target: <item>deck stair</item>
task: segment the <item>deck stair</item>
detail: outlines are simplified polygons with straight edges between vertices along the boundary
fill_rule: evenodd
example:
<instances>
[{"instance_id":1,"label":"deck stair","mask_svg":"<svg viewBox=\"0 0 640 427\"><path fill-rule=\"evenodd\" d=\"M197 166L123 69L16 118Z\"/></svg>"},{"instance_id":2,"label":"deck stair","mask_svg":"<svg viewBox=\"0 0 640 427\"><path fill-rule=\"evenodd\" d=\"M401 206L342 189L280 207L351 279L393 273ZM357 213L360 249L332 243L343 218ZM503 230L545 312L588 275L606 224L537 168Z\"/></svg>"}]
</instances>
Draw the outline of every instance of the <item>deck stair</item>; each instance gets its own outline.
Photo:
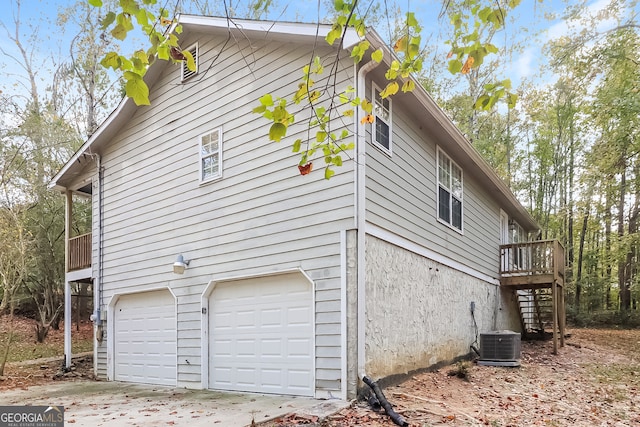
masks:
<instances>
[{"instance_id":1,"label":"deck stair","mask_svg":"<svg viewBox=\"0 0 640 427\"><path fill-rule=\"evenodd\" d=\"M564 247L556 240L541 240L539 241L513 243L500 246L500 261L501 271L500 280L502 287L512 290L516 296L524 339L537 335L546 336L546 331L550 328L553 339L553 352L557 353L558 343L564 347L564 335L566 314L564 304L565 262Z\"/></svg>"},{"instance_id":2,"label":"deck stair","mask_svg":"<svg viewBox=\"0 0 640 427\"><path fill-rule=\"evenodd\" d=\"M551 331L553 327L553 304L551 288L539 288L541 289L523 290L517 291L518 303L523 334L523 339L534 338L532 337L543 335L545 331Z\"/></svg>"}]
</instances>

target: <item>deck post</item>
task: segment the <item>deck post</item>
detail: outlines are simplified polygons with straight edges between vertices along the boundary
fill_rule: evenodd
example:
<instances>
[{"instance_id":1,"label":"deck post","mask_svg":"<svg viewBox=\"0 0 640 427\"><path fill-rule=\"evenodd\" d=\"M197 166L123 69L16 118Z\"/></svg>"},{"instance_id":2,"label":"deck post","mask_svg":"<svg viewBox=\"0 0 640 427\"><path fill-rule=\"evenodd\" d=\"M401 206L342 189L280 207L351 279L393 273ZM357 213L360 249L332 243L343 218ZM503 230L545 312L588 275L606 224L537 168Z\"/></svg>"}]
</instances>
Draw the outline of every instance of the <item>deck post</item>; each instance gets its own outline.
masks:
<instances>
[{"instance_id":1,"label":"deck post","mask_svg":"<svg viewBox=\"0 0 640 427\"><path fill-rule=\"evenodd\" d=\"M553 353L558 355L558 297L557 299L558 293L558 284L555 279L552 284L552 300L553 322Z\"/></svg>"},{"instance_id":2,"label":"deck post","mask_svg":"<svg viewBox=\"0 0 640 427\"><path fill-rule=\"evenodd\" d=\"M559 315L560 317L559 321L560 325L560 347L564 347L565 343L565 334L566 318L565 297L564 290L564 286L559 287L560 297L560 311Z\"/></svg>"},{"instance_id":3,"label":"deck post","mask_svg":"<svg viewBox=\"0 0 640 427\"><path fill-rule=\"evenodd\" d=\"M71 312L71 286L68 279L69 265L69 241L71 233L72 219L72 212L73 208L72 201L72 192L68 190L65 193L65 198L66 202L65 207L65 266L64 311L64 341L65 363L65 368L71 368L71 344L72 346L71 331L72 327L71 322L72 313Z\"/></svg>"}]
</instances>

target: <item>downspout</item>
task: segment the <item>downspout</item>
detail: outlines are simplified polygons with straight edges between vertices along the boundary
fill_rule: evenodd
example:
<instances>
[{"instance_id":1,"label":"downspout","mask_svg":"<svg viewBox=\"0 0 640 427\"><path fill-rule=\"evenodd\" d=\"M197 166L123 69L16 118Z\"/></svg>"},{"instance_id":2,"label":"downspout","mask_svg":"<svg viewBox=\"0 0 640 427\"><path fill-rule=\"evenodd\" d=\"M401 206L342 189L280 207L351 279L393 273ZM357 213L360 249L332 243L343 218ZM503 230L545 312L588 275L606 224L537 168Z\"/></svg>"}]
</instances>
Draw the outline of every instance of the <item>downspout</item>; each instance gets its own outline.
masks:
<instances>
[{"instance_id":1,"label":"downspout","mask_svg":"<svg viewBox=\"0 0 640 427\"><path fill-rule=\"evenodd\" d=\"M366 285L365 252L365 185L366 129L365 125L361 120L362 113L360 108L356 108L357 138L356 148L357 170L357 195L356 199L357 245L357 358L358 378L361 379L366 375L365 370L365 342L366 328L365 289ZM357 75L357 97L362 100L366 98L366 75L379 64L372 60L360 68Z\"/></svg>"}]
</instances>

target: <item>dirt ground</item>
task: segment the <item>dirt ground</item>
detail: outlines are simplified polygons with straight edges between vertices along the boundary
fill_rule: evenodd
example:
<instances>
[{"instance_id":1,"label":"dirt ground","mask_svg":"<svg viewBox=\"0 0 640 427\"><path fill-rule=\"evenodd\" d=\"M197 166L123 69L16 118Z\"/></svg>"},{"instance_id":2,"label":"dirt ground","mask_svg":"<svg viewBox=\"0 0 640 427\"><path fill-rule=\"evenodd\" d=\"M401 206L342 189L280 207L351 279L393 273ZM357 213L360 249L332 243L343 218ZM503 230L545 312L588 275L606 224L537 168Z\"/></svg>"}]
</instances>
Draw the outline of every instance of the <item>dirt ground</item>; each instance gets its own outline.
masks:
<instances>
[{"instance_id":1,"label":"dirt ground","mask_svg":"<svg viewBox=\"0 0 640 427\"><path fill-rule=\"evenodd\" d=\"M16 317L14 325L16 334L10 348L10 359L33 359L26 362L8 362L5 367L3 376L0 376L0 391L7 389L24 388L35 385L45 384L51 381L93 379L93 361L92 356L74 357L72 371L63 373L64 335L63 329L55 330L50 330L44 344L37 344L35 337L34 321L26 318ZM81 322L79 326L73 323L72 336L74 354L80 352L84 353L93 346L93 327L91 322ZM0 334L3 338L0 342L0 348L4 349L8 323L6 317L0 320ZM45 353L48 357L39 357Z\"/></svg>"},{"instance_id":2,"label":"dirt ground","mask_svg":"<svg viewBox=\"0 0 640 427\"><path fill-rule=\"evenodd\" d=\"M548 341L523 342L520 368L486 367L468 363L466 379L449 374L461 371L461 365L452 365L433 372L421 373L396 386L384 388L384 393L395 409L412 427L481 425L500 426L640 426L640 330L615 330L571 329L567 344L557 355L552 355L552 343ZM22 388L54 381L69 381L86 380L92 377L92 359L88 356L74 360L74 370L65 374L60 371L61 358L44 362L9 364L0 381L0 397L3 389ZM394 426L385 412L375 413L365 402L354 402L350 407L323 420L313 416L292 413L263 425L276 427L301 425L330 426Z\"/></svg>"},{"instance_id":3,"label":"dirt ground","mask_svg":"<svg viewBox=\"0 0 640 427\"><path fill-rule=\"evenodd\" d=\"M573 329L565 347L560 350L558 355L552 355L552 341L522 342L521 368L485 367L469 362L467 380L449 374L460 372L460 365L452 365L437 371L419 374L399 385L382 390L395 409L412 427L485 425L490 426L640 426L640 330L611 330ZM350 407L324 420L291 414L267 425L274 426L309 425L330 426L394 426L385 412L376 413L364 402L356 402Z\"/></svg>"}]
</instances>

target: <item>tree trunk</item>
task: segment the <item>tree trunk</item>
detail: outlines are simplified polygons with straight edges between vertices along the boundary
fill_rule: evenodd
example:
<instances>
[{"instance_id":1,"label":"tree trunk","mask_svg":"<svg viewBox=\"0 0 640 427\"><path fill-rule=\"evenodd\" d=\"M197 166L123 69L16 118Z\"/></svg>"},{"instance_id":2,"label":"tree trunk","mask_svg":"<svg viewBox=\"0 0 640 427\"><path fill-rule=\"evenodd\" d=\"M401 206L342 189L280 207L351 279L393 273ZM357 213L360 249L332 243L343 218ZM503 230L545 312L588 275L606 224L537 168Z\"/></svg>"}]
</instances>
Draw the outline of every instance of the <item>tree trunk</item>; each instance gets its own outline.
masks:
<instances>
[{"instance_id":1,"label":"tree trunk","mask_svg":"<svg viewBox=\"0 0 640 427\"><path fill-rule=\"evenodd\" d=\"M575 308L577 312L580 312L580 302L582 287L582 270L584 250L584 246L587 229L589 215L589 211L587 208L583 217L582 230L581 228L579 247L577 269L576 279L575 284L576 288L575 293Z\"/></svg>"},{"instance_id":2,"label":"tree trunk","mask_svg":"<svg viewBox=\"0 0 640 427\"><path fill-rule=\"evenodd\" d=\"M629 262L628 264L629 252L625 255L620 255L618 263L618 284L620 292L619 296L620 304L620 309L627 312L630 308L630 289L628 281L629 279ZM622 243L625 235L624 209L626 196L626 167L622 167L619 193L618 212L617 218L618 224L617 230L619 243Z\"/></svg>"},{"instance_id":3,"label":"tree trunk","mask_svg":"<svg viewBox=\"0 0 640 427\"><path fill-rule=\"evenodd\" d=\"M605 223L605 244L603 257L605 260L605 273L604 280L606 284L605 305L605 309L608 310L612 309L611 298L612 262L611 246L612 246L611 240L612 232L612 214L611 209L612 189L609 185L606 192Z\"/></svg>"}]
</instances>

